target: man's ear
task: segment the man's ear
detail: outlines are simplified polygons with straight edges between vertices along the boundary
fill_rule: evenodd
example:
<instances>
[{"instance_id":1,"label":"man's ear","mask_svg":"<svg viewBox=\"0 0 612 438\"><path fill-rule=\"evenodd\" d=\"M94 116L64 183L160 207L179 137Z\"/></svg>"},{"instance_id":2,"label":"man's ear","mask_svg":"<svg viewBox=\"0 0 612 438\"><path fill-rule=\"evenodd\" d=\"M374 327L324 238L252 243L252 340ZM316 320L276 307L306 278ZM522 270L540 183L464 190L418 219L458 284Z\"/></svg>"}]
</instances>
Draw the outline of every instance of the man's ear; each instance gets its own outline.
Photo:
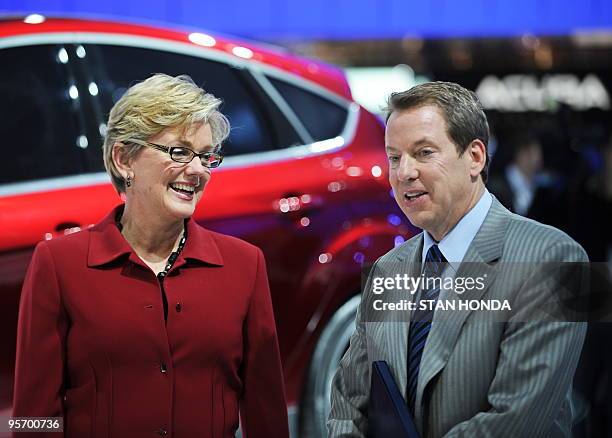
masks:
<instances>
[{"instance_id":1,"label":"man's ear","mask_svg":"<svg viewBox=\"0 0 612 438\"><path fill-rule=\"evenodd\" d=\"M478 139L474 139L468 146L466 151L469 155L470 159L470 174L473 178L478 177L485 166L486 162L486 158L487 154L486 147L482 141Z\"/></svg>"},{"instance_id":2,"label":"man's ear","mask_svg":"<svg viewBox=\"0 0 612 438\"><path fill-rule=\"evenodd\" d=\"M123 144L119 142L114 142L112 149L112 159L117 169L123 178L125 179L129 176L133 176L133 173L131 165L132 163L132 158L129 158L126 152L125 148Z\"/></svg>"}]
</instances>

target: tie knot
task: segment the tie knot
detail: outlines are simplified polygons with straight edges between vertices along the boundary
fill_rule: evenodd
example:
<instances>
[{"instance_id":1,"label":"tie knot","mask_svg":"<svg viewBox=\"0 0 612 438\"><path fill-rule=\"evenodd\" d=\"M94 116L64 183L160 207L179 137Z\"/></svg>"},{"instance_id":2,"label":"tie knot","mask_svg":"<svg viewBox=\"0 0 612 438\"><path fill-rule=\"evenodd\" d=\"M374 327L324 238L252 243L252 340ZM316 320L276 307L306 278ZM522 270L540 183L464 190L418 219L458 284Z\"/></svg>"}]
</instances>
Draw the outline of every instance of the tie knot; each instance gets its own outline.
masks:
<instances>
[{"instance_id":1,"label":"tie knot","mask_svg":"<svg viewBox=\"0 0 612 438\"><path fill-rule=\"evenodd\" d=\"M428 275L434 275L439 276L443 269L444 265L447 261L437 245L433 244L429 249L426 255L425 260L424 272Z\"/></svg>"},{"instance_id":2,"label":"tie knot","mask_svg":"<svg viewBox=\"0 0 612 438\"><path fill-rule=\"evenodd\" d=\"M446 260L439 248L438 245L434 244L429 249L426 255L426 257L425 261L428 262L432 262L437 263L446 262Z\"/></svg>"}]
</instances>

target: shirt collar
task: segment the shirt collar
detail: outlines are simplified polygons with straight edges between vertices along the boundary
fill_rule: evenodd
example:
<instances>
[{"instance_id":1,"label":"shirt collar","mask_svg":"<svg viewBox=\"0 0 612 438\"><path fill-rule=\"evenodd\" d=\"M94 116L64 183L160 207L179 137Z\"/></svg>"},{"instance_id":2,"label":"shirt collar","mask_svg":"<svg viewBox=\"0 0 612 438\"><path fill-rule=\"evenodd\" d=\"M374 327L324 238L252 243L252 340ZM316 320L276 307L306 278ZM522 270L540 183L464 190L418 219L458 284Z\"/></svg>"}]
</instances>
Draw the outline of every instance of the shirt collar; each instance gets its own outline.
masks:
<instances>
[{"instance_id":1,"label":"shirt collar","mask_svg":"<svg viewBox=\"0 0 612 438\"><path fill-rule=\"evenodd\" d=\"M474 207L465 215L460 220L453 228L440 242L436 242L428 232L424 231L424 237L422 253L422 260L424 260L429 249L432 245L437 244L441 252L449 263L460 263L463 259L469 247L483 223L492 204L492 197L486 188L484 193Z\"/></svg>"},{"instance_id":2,"label":"shirt collar","mask_svg":"<svg viewBox=\"0 0 612 438\"><path fill-rule=\"evenodd\" d=\"M118 211L124 208L123 204L113 209L104 219L90 229L90 238L88 254L88 266L93 267L107 264L127 254L132 261L143 264L125 239L115 224L115 219ZM192 218L186 220L187 232L187 241L177 261L176 266L190 259L214 265L223 266L223 259L212 233L197 224Z\"/></svg>"}]
</instances>

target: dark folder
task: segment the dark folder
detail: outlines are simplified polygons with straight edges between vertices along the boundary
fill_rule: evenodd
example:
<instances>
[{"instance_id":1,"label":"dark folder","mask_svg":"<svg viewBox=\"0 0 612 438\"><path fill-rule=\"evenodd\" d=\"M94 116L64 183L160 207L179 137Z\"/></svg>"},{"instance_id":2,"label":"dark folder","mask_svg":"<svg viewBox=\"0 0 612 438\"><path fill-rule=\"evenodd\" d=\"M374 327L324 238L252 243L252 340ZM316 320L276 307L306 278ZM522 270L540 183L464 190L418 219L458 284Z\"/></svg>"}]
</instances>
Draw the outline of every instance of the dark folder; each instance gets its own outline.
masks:
<instances>
[{"instance_id":1,"label":"dark folder","mask_svg":"<svg viewBox=\"0 0 612 438\"><path fill-rule=\"evenodd\" d=\"M386 361L374 361L372 365L371 383L368 413L368 438L386 438L390 437L399 438L419 438L413 419L394 379Z\"/></svg>"}]
</instances>

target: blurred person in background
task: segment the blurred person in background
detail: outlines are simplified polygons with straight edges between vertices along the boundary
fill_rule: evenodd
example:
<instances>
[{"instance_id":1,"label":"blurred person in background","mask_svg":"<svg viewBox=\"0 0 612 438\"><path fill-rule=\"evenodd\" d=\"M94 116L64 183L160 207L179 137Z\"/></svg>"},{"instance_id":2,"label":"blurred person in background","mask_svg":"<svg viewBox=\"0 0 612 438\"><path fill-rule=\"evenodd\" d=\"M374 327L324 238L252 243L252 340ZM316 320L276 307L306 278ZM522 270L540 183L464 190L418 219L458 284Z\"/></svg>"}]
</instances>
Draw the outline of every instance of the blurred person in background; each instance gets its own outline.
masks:
<instances>
[{"instance_id":1,"label":"blurred person in background","mask_svg":"<svg viewBox=\"0 0 612 438\"><path fill-rule=\"evenodd\" d=\"M263 252L249 243L203 229L191 217L212 175L210 170L221 164L220 145L229 133L229 122L218 110L221 101L195 85L189 77L157 74L131 87L111 109L103 151L105 166L117 191L125 201L90 229L37 244L23 287L19 315L13 415L21 417L64 417L65 437L99 436L134 437L166 436L181 437L203 436L233 437L240 421L247 437L288 437L288 428L282 371Z\"/></svg>"},{"instance_id":2,"label":"blurred person in background","mask_svg":"<svg viewBox=\"0 0 612 438\"><path fill-rule=\"evenodd\" d=\"M536 135L528 132L514 135L504 142L506 148L510 150L512 159L505 167L501 174L492 175L487 185L490 190L506 208L518 214L566 230L567 202L565 184L559 184L559 179L543 169L544 157L542 144Z\"/></svg>"},{"instance_id":3,"label":"blurred person in background","mask_svg":"<svg viewBox=\"0 0 612 438\"><path fill-rule=\"evenodd\" d=\"M543 157L541 144L535 136L528 134L517 136L509 142L513 152L513 160L505 169L503 174L491 179L489 183L489 188L496 196L504 206L514 212L526 217L533 203L537 188L536 179L538 172L542 169Z\"/></svg>"}]
</instances>

